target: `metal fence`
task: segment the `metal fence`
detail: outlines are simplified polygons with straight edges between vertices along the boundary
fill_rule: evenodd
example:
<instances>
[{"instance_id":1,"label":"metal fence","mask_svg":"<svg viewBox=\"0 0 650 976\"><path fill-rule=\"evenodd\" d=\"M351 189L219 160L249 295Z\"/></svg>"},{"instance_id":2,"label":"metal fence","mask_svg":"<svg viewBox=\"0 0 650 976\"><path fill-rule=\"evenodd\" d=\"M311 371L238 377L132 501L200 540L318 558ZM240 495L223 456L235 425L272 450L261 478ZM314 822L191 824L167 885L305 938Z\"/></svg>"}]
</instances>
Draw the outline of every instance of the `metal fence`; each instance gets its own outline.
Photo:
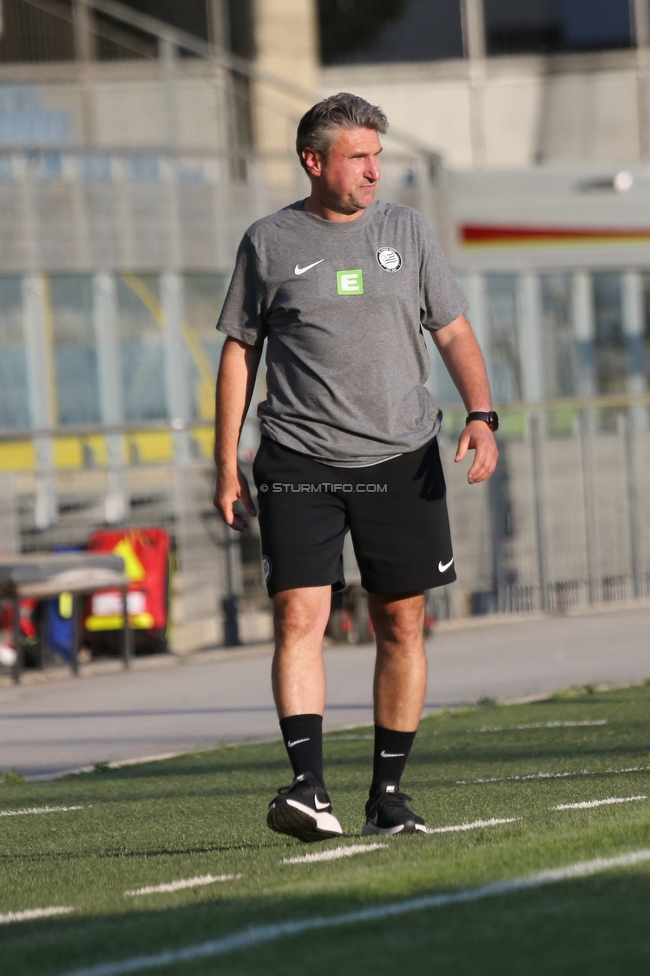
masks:
<instances>
[{"instance_id":1,"label":"metal fence","mask_svg":"<svg viewBox=\"0 0 650 976\"><path fill-rule=\"evenodd\" d=\"M450 407L440 436L458 577L456 584L431 592L431 603L439 619L490 613L564 612L574 607L632 600L650 596L650 431L648 427L649 396L508 405L502 409L499 464L492 480L470 487L465 479L468 464L454 465L455 438L462 427L464 412ZM126 502L124 525L163 525L171 532L175 545L172 647L185 653L205 646L269 639L272 631L270 605L264 591L256 520L242 536L224 527L211 505L214 476L211 463L191 457L184 461L126 466L123 473ZM36 527L36 475L26 474L3 479L0 518L3 548L42 549L57 544L82 544L92 529L105 522L111 487L107 469L53 474L57 505L56 522L44 531ZM247 470L258 427L250 420L246 438L248 459L242 462ZM357 575L346 546L347 575L353 582Z\"/></svg>"},{"instance_id":2,"label":"metal fence","mask_svg":"<svg viewBox=\"0 0 650 976\"><path fill-rule=\"evenodd\" d=\"M622 601L650 595L650 547L646 542L650 525L650 434L648 430L648 396L556 401L534 405L511 404L502 409L502 428L499 434L500 460L493 478L478 487L464 484L464 475L453 462L453 434L463 427L460 412L450 410L442 439L448 485L448 494L459 581L435 597L439 616L461 616L466 614L540 611L563 612L574 606Z\"/></svg>"},{"instance_id":3,"label":"metal fence","mask_svg":"<svg viewBox=\"0 0 650 976\"><path fill-rule=\"evenodd\" d=\"M0 150L0 274L37 273L90 273L102 270L150 272L184 269L230 273L243 231L255 220L307 195L308 182L296 159L284 155L225 152L175 153L116 148L89 153L56 146L46 149ZM444 218L438 170L432 171L426 160L413 154L388 152L383 163L382 198L414 207L425 215L433 227L441 228ZM268 168L281 161L288 178L279 185L271 181ZM246 179L233 177L232 166L237 163L245 167Z\"/></svg>"}]
</instances>

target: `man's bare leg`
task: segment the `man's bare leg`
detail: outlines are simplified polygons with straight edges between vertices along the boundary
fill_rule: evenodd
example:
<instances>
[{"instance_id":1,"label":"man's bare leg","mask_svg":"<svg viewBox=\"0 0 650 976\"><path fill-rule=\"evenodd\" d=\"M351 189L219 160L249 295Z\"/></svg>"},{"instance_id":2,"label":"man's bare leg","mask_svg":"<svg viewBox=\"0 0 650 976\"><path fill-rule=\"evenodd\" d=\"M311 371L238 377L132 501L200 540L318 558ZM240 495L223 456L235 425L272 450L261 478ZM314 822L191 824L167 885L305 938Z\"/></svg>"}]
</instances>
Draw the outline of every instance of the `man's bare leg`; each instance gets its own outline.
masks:
<instances>
[{"instance_id":1,"label":"man's bare leg","mask_svg":"<svg viewBox=\"0 0 650 976\"><path fill-rule=\"evenodd\" d=\"M423 820L406 806L406 798L399 791L399 786L419 722L426 692L427 666L423 637L424 615L424 594L416 593L400 595L369 594L369 610L377 641L377 654L374 681L375 736L372 781L363 832L385 834L422 832L426 829Z\"/></svg>"},{"instance_id":2,"label":"man's bare leg","mask_svg":"<svg viewBox=\"0 0 650 976\"><path fill-rule=\"evenodd\" d=\"M273 595L275 643L275 651L272 668L272 682L274 698L279 718L308 713L323 715L326 689L322 650L323 637L330 613L331 595L331 586L290 589Z\"/></svg>"},{"instance_id":3,"label":"man's bare leg","mask_svg":"<svg viewBox=\"0 0 650 976\"><path fill-rule=\"evenodd\" d=\"M322 750L322 718L325 702L325 676L322 652L322 642L330 611L331 585L282 591L273 597L276 646L272 669L273 691L285 745L296 778L289 790L283 790L270 804L267 822L271 829L308 841L317 841L341 835L342 829L332 812L332 808L324 786Z\"/></svg>"},{"instance_id":4,"label":"man's bare leg","mask_svg":"<svg viewBox=\"0 0 650 976\"><path fill-rule=\"evenodd\" d=\"M370 616L376 634L377 654L374 681L374 709L375 723L382 727L405 732L416 732L425 698L427 675L427 663L423 640L425 605L424 594L419 593L402 596L369 593L368 600Z\"/></svg>"}]
</instances>

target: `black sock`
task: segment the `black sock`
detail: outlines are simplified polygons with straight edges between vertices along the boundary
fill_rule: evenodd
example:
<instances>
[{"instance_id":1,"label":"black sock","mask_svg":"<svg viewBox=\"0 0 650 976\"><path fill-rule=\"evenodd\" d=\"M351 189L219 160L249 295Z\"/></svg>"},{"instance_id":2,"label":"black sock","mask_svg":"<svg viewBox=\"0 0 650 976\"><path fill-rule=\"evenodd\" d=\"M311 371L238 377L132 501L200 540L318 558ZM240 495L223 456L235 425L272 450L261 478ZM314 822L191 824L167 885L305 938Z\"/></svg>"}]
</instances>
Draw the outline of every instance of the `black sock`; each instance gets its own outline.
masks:
<instances>
[{"instance_id":1,"label":"black sock","mask_svg":"<svg viewBox=\"0 0 650 976\"><path fill-rule=\"evenodd\" d=\"M375 724L373 771L373 778L370 793L377 791L380 783L390 783L399 785L416 733L390 730Z\"/></svg>"},{"instance_id":2,"label":"black sock","mask_svg":"<svg viewBox=\"0 0 650 976\"><path fill-rule=\"evenodd\" d=\"M287 751L295 776L308 772L312 774L321 786L324 786L323 771L322 738L322 716L315 714L303 714L280 719L280 725Z\"/></svg>"}]
</instances>

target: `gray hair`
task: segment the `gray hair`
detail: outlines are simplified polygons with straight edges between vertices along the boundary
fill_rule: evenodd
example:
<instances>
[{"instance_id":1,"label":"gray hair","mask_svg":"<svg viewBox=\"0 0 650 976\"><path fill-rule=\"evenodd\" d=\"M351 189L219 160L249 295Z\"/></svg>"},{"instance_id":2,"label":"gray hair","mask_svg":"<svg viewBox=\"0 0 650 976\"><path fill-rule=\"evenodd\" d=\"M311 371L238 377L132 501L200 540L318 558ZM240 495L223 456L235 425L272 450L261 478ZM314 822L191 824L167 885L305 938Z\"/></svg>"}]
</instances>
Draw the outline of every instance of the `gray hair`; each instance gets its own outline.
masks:
<instances>
[{"instance_id":1,"label":"gray hair","mask_svg":"<svg viewBox=\"0 0 650 976\"><path fill-rule=\"evenodd\" d=\"M360 97L343 91L336 95L332 95L313 106L301 119L297 129L296 150L302 166L306 171L306 166L302 154L307 147L325 155L329 150L335 129L367 128L383 134L389 128L386 116L380 107L371 104Z\"/></svg>"}]
</instances>

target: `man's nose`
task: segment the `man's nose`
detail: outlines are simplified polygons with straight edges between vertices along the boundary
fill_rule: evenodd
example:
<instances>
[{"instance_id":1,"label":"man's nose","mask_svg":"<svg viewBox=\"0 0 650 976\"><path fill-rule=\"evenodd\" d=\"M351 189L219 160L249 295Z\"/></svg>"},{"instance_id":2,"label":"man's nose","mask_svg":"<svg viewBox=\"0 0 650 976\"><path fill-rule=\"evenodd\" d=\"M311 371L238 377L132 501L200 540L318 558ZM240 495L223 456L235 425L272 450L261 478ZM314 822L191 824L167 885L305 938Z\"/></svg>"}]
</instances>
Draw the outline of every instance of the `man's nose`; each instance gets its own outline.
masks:
<instances>
[{"instance_id":1,"label":"man's nose","mask_svg":"<svg viewBox=\"0 0 650 976\"><path fill-rule=\"evenodd\" d=\"M364 177L370 181L378 182L380 178L380 163L378 159L372 159L368 161L364 175Z\"/></svg>"}]
</instances>

